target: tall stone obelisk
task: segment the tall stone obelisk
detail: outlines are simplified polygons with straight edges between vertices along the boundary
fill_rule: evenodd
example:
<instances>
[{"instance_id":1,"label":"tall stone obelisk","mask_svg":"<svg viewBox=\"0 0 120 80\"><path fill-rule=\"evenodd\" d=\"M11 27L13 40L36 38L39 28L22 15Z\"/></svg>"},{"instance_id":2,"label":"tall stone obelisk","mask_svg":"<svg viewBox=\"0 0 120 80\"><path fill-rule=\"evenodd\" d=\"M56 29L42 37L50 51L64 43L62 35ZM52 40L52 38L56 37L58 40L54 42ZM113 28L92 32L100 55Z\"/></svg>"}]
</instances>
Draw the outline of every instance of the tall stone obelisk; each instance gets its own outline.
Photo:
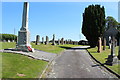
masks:
<instances>
[{"instance_id":1,"label":"tall stone obelisk","mask_svg":"<svg viewBox=\"0 0 120 80\"><path fill-rule=\"evenodd\" d=\"M28 2L24 2L23 10L22 21L22 26L19 32L18 33L18 38L17 47L16 45L17 50L28 51L32 51L33 48L31 48L30 41L30 34L28 28L28 15L29 7L29 3Z\"/></svg>"}]
</instances>

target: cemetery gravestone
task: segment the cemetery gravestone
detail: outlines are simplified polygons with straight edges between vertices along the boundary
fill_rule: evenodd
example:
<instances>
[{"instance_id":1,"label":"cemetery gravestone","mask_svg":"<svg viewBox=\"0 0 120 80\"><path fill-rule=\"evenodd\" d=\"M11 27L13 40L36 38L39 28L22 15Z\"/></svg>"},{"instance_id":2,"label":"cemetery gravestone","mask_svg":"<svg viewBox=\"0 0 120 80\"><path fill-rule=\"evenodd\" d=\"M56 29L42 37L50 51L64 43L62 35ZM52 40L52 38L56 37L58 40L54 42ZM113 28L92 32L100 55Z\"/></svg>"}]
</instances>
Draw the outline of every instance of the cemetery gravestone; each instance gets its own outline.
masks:
<instances>
[{"instance_id":1,"label":"cemetery gravestone","mask_svg":"<svg viewBox=\"0 0 120 80\"><path fill-rule=\"evenodd\" d=\"M58 39L58 45L60 45L60 39Z\"/></svg>"},{"instance_id":2,"label":"cemetery gravestone","mask_svg":"<svg viewBox=\"0 0 120 80\"><path fill-rule=\"evenodd\" d=\"M73 44L73 42L74 41L70 40L70 44Z\"/></svg>"},{"instance_id":3,"label":"cemetery gravestone","mask_svg":"<svg viewBox=\"0 0 120 80\"><path fill-rule=\"evenodd\" d=\"M111 49L111 36L109 36L109 49Z\"/></svg>"},{"instance_id":4,"label":"cemetery gravestone","mask_svg":"<svg viewBox=\"0 0 120 80\"><path fill-rule=\"evenodd\" d=\"M46 45L49 44L49 39L47 35L46 38L46 44L45 42Z\"/></svg>"},{"instance_id":5,"label":"cemetery gravestone","mask_svg":"<svg viewBox=\"0 0 120 80\"><path fill-rule=\"evenodd\" d=\"M37 45L41 44L39 43L40 39L40 36L38 34L36 37L36 45Z\"/></svg>"},{"instance_id":6,"label":"cemetery gravestone","mask_svg":"<svg viewBox=\"0 0 120 80\"><path fill-rule=\"evenodd\" d=\"M44 37L42 37L42 44L44 44Z\"/></svg>"},{"instance_id":7,"label":"cemetery gravestone","mask_svg":"<svg viewBox=\"0 0 120 80\"><path fill-rule=\"evenodd\" d=\"M66 39L66 44L68 44L68 41Z\"/></svg>"},{"instance_id":8,"label":"cemetery gravestone","mask_svg":"<svg viewBox=\"0 0 120 80\"><path fill-rule=\"evenodd\" d=\"M113 62L116 63L113 61L117 61L114 59L116 59L115 54L115 37L118 33L118 31L112 24L108 24L110 25L109 29L105 32L105 36L109 36L109 40L111 41L112 45L111 43L111 54L109 55L108 56L106 63L107 65L111 65L112 67L113 63ZM112 23L112 22L111 21L111 23ZM110 38L111 38L112 39L110 39Z\"/></svg>"},{"instance_id":9,"label":"cemetery gravestone","mask_svg":"<svg viewBox=\"0 0 120 80\"><path fill-rule=\"evenodd\" d=\"M119 61L120 59L120 36L119 38L119 45L118 56Z\"/></svg>"},{"instance_id":10,"label":"cemetery gravestone","mask_svg":"<svg viewBox=\"0 0 120 80\"><path fill-rule=\"evenodd\" d=\"M3 42L6 42L6 40L3 40Z\"/></svg>"},{"instance_id":11,"label":"cemetery gravestone","mask_svg":"<svg viewBox=\"0 0 120 80\"><path fill-rule=\"evenodd\" d=\"M78 45L78 41L76 41L76 45Z\"/></svg>"},{"instance_id":12,"label":"cemetery gravestone","mask_svg":"<svg viewBox=\"0 0 120 80\"><path fill-rule=\"evenodd\" d=\"M7 42L11 42L9 39Z\"/></svg>"},{"instance_id":13,"label":"cemetery gravestone","mask_svg":"<svg viewBox=\"0 0 120 80\"><path fill-rule=\"evenodd\" d=\"M64 38L61 39L61 44L64 45Z\"/></svg>"},{"instance_id":14,"label":"cemetery gravestone","mask_svg":"<svg viewBox=\"0 0 120 80\"><path fill-rule=\"evenodd\" d=\"M55 34L53 34L53 36L52 45L56 45L55 42Z\"/></svg>"},{"instance_id":15,"label":"cemetery gravestone","mask_svg":"<svg viewBox=\"0 0 120 80\"><path fill-rule=\"evenodd\" d=\"M69 39L67 43L70 44L70 43Z\"/></svg>"},{"instance_id":16,"label":"cemetery gravestone","mask_svg":"<svg viewBox=\"0 0 120 80\"><path fill-rule=\"evenodd\" d=\"M66 44L66 40L65 39L64 44Z\"/></svg>"},{"instance_id":17,"label":"cemetery gravestone","mask_svg":"<svg viewBox=\"0 0 120 80\"><path fill-rule=\"evenodd\" d=\"M15 42L13 39L12 42Z\"/></svg>"}]
</instances>

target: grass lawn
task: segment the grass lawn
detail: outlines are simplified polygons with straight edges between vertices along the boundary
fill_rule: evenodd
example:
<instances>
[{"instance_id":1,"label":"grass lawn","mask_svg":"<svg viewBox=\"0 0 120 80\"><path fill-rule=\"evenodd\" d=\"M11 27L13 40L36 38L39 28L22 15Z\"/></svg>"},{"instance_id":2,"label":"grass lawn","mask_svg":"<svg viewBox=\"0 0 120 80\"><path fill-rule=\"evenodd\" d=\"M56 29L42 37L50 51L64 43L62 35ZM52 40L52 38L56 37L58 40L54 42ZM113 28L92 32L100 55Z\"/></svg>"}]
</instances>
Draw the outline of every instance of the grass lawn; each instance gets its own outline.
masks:
<instances>
[{"instance_id":1,"label":"grass lawn","mask_svg":"<svg viewBox=\"0 0 120 80\"><path fill-rule=\"evenodd\" d=\"M39 77L42 72L47 64L49 63L44 61L32 59L26 56L25 56L18 54L4 53L0 53L1 56L2 54L2 78L35 78ZM2 45L2 47L0 49L13 48L15 47L15 43L6 43L8 42L2 43L0 41L0 45ZM20 76L21 73L23 76Z\"/></svg>"},{"instance_id":2,"label":"grass lawn","mask_svg":"<svg viewBox=\"0 0 120 80\"><path fill-rule=\"evenodd\" d=\"M43 61L39 60L32 59L27 57L27 56L20 55L18 54L4 53L2 55L2 63L3 61L2 66L2 78L36 78L38 77L39 79L40 75L44 69L48 62ZM23 74L26 76L19 76L16 74Z\"/></svg>"},{"instance_id":3,"label":"grass lawn","mask_svg":"<svg viewBox=\"0 0 120 80\"><path fill-rule=\"evenodd\" d=\"M112 50L108 49L108 45L106 49L107 50L100 52L102 53L98 53L97 51L97 47L95 48L91 48L87 50L96 58L96 59L102 63L105 63L107 61L106 57L107 59L109 54L110 56L110 51ZM112 66L105 65L117 73L120 74L120 64L118 65L119 64L115 64ZM118 47L116 47L116 51L115 52L117 56L118 54Z\"/></svg>"},{"instance_id":4,"label":"grass lawn","mask_svg":"<svg viewBox=\"0 0 120 80\"><path fill-rule=\"evenodd\" d=\"M2 56L2 61L1 60L0 62L2 62L2 74L2 78L38 78L44 69L45 67L45 66L49 63L44 61L32 59L26 56L20 55L20 54L4 53L0 53L0 56ZM46 45L40 44L42 45L36 45L33 43L31 43L33 48L48 52L54 53L58 53L57 54L64 50L65 48L69 48L74 47L79 45L61 45L57 46L59 45L54 46L49 44L50 45ZM0 49L14 48L16 44L12 42L11 43L5 42L4 43L0 42ZM23 74L22 75L22 76L19 75ZM2 44L2 48L1 46Z\"/></svg>"},{"instance_id":5,"label":"grass lawn","mask_svg":"<svg viewBox=\"0 0 120 80\"><path fill-rule=\"evenodd\" d=\"M0 49L5 49L10 48L14 48L16 44L15 42L0 42Z\"/></svg>"}]
</instances>

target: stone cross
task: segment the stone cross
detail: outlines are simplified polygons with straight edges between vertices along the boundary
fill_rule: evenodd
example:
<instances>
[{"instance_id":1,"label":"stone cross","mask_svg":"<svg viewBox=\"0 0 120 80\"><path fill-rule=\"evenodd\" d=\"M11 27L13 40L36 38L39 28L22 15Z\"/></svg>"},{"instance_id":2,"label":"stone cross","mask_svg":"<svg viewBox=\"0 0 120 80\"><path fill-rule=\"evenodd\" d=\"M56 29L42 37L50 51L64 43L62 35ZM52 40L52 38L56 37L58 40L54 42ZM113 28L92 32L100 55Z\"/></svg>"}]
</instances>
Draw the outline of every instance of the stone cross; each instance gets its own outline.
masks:
<instances>
[{"instance_id":1,"label":"stone cross","mask_svg":"<svg viewBox=\"0 0 120 80\"><path fill-rule=\"evenodd\" d=\"M44 37L42 37L42 44L44 44Z\"/></svg>"},{"instance_id":2,"label":"stone cross","mask_svg":"<svg viewBox=\"0 0 120 80\"><path fill-rule=\"evenodd\" d=\"M115 38L116 37L112 36L112 40L111 51L111 55L113 55L114 57L115 53Z\"/></svg>"},{"instance_id":3,"label":"stone cross","mask_svg":"<svg viewBox=\"0 0 120 80\"><path fill-rule=\"evenodd\" d=\"M58 39L58 45L60 45L60 39Z\"/></svg>"},{"instance_id":4,"label":"stone cross","mask_svg":"<svg viewBox=\"0 0 120 80\"><path fill-rule=\"evenodd\" d=\"M39 43L40 39L40 36L38 34L36 37L36 45L37 45L41 44Z\"/></svg>"},{"instance_id":5,"label":"stone cross","mask_svg":"<svg viewBox=\"0 0 120 80\"><path fill-rule=\"evenodd\" d=\"M117 45L117 39L115 39L115 48Z\"/></svg>"},{"instance_id":6,"label":"stone cross","mask_svg":"<svg viewBox=\"0 0 120 80\"><path fill-rule=\"evenodd\" d=\"M120 36L119 38L119 45L118 56L119 61L120 59Z\"/></svg>"},{"instance_id":7,"label":"stone cross","mask_svg":"<svg viewBox=\"0 0 120 80\"><path fill-rule=\"evenodd\" d=\"M18 39L16 47L16 50L28 51L32 51L31 52L35 50L31 47L30 42L30 33L28 29L28 15L29 7L29 3L28 2L24 2L23 11L22 22L22 26L19 32L18 33Z\"/></svg>"},{"instance_id":8,"label":"stone cross","mask_svg":"<svg viewBox=\"0 0 120 80\"><path fill-rule=\"evenodd\" d=\"M102 45L101 37L99 37L98 44L98 51L96 52L101 53L101 49Z\"/></svg>"},{"instance_id":9,"label":"stone cross","mask_svg":"<svg viewBox=\"0 0 120 80\"><path fill-rule=\"evenodd\" d=\"M46 38L46 42L45 43L46 45L49 44L49 39L47 35Z\"/></svg>"},{"instance_id":10,"label":"stone cross","mask_svg":"<svg viewBox=\"0 0 120 80\"><path fill-rule=\"evenodd\" d=\"M111 38L111 44L112 42L111 47L111 53L112 54L108 55L108 60L106 62L107 65L111 65L111 67L113 63L113 59L115 55L115 37L113 35Z\"/></svg>"},{"instance_id":11,"label":"stone cross","mask_svg":"<svg viewBox=\"0 0 120 80\"><path fill-rule=\"evenodd\" d=\"M109 54L106 63L104 64L111 65L112 67L113 63L116 63L114 62L115 61L115 36L118 34L119 31L111 23L109 29L105 33L106 36L110 36L109 39L111 43L111 54L110 55ZM112 23L112 22L111 22ZM110 39L111 38L111 39ZM110 45L109 45L110 46Z\"/></svg>"}]
</instances>

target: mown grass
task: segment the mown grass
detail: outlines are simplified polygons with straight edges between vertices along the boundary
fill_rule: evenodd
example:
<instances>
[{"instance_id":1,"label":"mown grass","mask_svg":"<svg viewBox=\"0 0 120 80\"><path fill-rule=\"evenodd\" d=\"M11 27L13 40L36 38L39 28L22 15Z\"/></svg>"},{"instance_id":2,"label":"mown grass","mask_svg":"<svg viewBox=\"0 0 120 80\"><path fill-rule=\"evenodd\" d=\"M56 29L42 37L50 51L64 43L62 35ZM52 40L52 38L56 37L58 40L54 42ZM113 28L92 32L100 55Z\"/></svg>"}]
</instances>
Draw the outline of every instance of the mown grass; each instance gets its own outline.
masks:
<instances>
[{"instance_id":1,"label":"mown grass","mask_svg":"<svg viewBox=\"0 0 120 80\"><path fill-rule=\"evenodd\" d=\"M110 55L111 50L107 48L109 47L107 46L106 50L105 50L100 53L97 52L97 47L88 49L89 52L99 61L104 64L107 60L106 57L107 59L109 54ZM104 65L106 66L114 71L119 74L120 74L120 70L119 72L120 68L120 64L115 64L112 66ZM118 47L116 47L115 50L115 54L118 55Z\"/></svg>"},{"instance_id":2,"label":"mown grass","mask_svg":"<svg viewBox=\"0 0 120 80\"><path fill-rule=\"evenodd\" d=\"M31 43L33 48L47 52L59 54L60 52L67 48L75 47L76 46L81 46L79 45L73 45L69 44L61 45L52 45L50 44L46 45L42 44L38 45L35 45L35 43Z\"/></svg>"},{"instance_id":3,"label":"mown grass","mask_svg":"<svg viewBox=\"0 0 120 80\"><path fill-rule=\"evenodd\" d=\"M49 63L44 61L32 59L26 56L20 55L20 54L4 53L0 53L1 56L2 54L2 78L39 78L40 74L41 74L45 67L45 66ZM2 45L1 49L12 48L16 47L15 46L15 43L6 43L8 42L2 43L1 41L0 45ZM19 76L16 74L23 74L26 76Z\"/></svg>"},{"instance_id":4,"label":"mown grass","mask_svg":"<svg viewBox=\"0 0 120 80\"><path fill-rule=\"evenodd\" d=\"M16 43L14 42L0 42L0 49L4 49L11 48L15 48Z\"/></svg>"},{"instance_id":5,"label":"mown grass","mask_svg":"<svg viewBox=\"0 0 120 80\"><path fill-rule=\"evenodd\" d=\"M42 72L47 64L47 62L39 60L37 60L29 58L26 56L21 55L17 54L4 53L3 55L2 53L2 63L3 61L2 65L2 69L3 67L2 72L2 77L5 78L35 78L39 77ZM23 74L26 75L21 77L17 75L18 74Z\"/></svg>"}]
</instances>

